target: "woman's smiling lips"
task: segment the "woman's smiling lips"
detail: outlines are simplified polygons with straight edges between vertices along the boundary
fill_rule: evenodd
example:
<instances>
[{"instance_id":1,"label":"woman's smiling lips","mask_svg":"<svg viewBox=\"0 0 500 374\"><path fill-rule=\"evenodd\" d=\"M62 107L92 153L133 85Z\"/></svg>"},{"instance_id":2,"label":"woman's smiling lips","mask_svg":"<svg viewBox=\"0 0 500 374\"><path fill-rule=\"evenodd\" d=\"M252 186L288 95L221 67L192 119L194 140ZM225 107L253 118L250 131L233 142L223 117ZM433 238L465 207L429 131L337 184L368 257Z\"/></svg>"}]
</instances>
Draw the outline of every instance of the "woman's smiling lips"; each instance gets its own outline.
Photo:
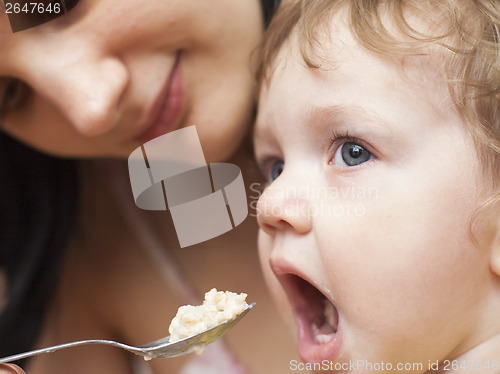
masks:
<instances>
[{"instance_id":1,"label":"woman's smiling lips","mask_svg":"<svg viewBox=\"0 0 500 374\"><path fill-rule=\"evenodd\" d=\"M183 105L184 92L181 67L181 54L178 52L173 66L168 78L156 98L148 114L146 119L140 127L140 134L133 138L143 143L174 130L177 121L181 113Z\"/></svg>"},{"instance_id":2,"label":"woman's smiling lips","mask_svg":"<svg viewBox=\"0 0 500 374\"><path fill-rule=\"evenodd\" d=\"M282 258L271 257L270 262L271 267L286 293L291 304L295 310L296 321L298 330L298 351L303 361L310 363L320 363L325 360L332 361L338 356L342 342L342 331L338 311L333 303L326 293L321 291L319 286L315 285L311 280L290 263ZM329 308L331 316L326 315Z\"/></svg>"}]
</instances>

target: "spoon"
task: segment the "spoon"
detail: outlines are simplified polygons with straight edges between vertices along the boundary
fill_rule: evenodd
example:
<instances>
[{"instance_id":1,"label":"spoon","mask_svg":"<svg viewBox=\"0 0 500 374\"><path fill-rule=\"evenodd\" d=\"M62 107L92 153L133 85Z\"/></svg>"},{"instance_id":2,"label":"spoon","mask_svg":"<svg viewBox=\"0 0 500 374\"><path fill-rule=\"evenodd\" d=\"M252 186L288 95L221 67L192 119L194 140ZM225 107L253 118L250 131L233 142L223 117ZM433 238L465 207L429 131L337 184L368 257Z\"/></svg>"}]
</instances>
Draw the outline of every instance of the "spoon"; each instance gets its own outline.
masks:
<instances>
[{"instance_id":1,"label":"spoon","mask_svg":"<svg viewBox=\"0 0 500 374\"><path fill-rule=\"evenodd\" d=\"M180 356L191 353L213 342L227 332L247 314L256 304L251 302L244 311L232 319L223 322L213 327L195 335L170 343L170 336L165 337L139 346L133 346L109 340L97 340L99 339L78 341L62 344L5 357L0 359L0 363L4 363L11 362L44 353L48 353L67 348L91 344L100 344L109 345L123 349L144 357L145 361L155 358L164 358Z\"/></svg>"}]
</instances>

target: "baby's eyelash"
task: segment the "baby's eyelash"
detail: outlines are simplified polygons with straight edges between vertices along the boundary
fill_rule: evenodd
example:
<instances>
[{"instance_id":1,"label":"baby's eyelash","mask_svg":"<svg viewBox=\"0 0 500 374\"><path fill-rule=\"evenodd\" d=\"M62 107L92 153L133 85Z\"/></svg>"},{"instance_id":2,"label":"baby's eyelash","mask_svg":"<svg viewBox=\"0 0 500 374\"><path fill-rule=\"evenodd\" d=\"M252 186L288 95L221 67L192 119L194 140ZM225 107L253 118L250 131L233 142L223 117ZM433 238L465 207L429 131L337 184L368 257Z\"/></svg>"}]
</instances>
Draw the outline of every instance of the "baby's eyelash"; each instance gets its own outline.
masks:
<instances>
[{"instance_id":1,"label":"baby's eyelash","mask_svg":"<svg viewBox=\"0 0 500 374\"><path fill-rule=\"evenodd\" d=\"M350 135L348 131L332 130L329 139L328 147L331 149L337 148L343 144L348 143L354 143L364 148L371 153L374 154L373 149L370 145L363 140L357 137Z\"/></svg>"},{"instance_id":2,"label":"baby's eyelash","mask_svg":"<svg viewBox=\"0 0 500 374\"><path fill-rule=\"evenodd\" d=\"M341 143L352 142L359 142L359 139L356 138L349 135L348 131L346 131L332 130L329 139L329 145L331 146L343 142Z\"/></svg>"}]
</instances>

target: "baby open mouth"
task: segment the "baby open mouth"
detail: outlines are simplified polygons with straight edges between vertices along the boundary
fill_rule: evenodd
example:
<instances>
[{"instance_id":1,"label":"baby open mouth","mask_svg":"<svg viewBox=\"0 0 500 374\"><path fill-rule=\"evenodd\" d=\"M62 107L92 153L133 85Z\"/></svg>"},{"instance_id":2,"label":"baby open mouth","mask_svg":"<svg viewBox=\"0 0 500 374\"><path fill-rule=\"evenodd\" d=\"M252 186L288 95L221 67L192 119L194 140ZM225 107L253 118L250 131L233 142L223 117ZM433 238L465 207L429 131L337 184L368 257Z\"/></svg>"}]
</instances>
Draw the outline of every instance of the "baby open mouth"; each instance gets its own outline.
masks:
<instances>
[{"instance_id":1,"label":"baby open mouth","mask_svg":"<svg viewBox=\"0 0 500 374\"><path fill-rule=\"evenodd\" d=\"M319 345L327 343L334 339L337 331L339 318L337 310L330 300L316 287L299 276L288 274L284 283L290 299L296 309L297 317L303 329L299 329L299 336L302 330L308 330L313 343Z\"/></svg>"},{"instance_id":2,"label":"baby open mouth","mask_svg":"<svg viewBox=\"0 0 500 374\"><path fill-rule=\"evenodd\" d=\"M319 320L314 321L312 326L312 330L315 336L315 342L319 344L323 344L328 342L333 339L337 330L338 317L337 317L335 308L326 298L324 301L324 320L322 324L319 323Z\"/></svg>"}]
</instances>

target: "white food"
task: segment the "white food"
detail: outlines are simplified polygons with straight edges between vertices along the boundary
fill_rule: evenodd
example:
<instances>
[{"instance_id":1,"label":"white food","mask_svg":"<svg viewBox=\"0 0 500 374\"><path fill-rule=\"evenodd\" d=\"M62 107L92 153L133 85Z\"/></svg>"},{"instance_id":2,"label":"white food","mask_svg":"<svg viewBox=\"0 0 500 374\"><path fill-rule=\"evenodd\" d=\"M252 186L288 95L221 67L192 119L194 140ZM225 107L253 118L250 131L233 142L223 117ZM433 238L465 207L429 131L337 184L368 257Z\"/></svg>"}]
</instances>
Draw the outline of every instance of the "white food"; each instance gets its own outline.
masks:
<instances>
[{"instance_id":1,"label":"white food","mask_svg":"<svg viewBox=\"0 0 500 374\"><path fill-rule=\"evenodd\" d=\"M243 312L248 306L245 300L248 295L244 293L238 294L227 291L218 291L214 288L205 294L205 299L202 305L198 306L186 305L179 308L169 327L170 338L170 342L172 342L195 335L213 327L227 320L232 319ZM202 353L205 347L201 347L196 353Z\"/></svg>"}]
</instances>

